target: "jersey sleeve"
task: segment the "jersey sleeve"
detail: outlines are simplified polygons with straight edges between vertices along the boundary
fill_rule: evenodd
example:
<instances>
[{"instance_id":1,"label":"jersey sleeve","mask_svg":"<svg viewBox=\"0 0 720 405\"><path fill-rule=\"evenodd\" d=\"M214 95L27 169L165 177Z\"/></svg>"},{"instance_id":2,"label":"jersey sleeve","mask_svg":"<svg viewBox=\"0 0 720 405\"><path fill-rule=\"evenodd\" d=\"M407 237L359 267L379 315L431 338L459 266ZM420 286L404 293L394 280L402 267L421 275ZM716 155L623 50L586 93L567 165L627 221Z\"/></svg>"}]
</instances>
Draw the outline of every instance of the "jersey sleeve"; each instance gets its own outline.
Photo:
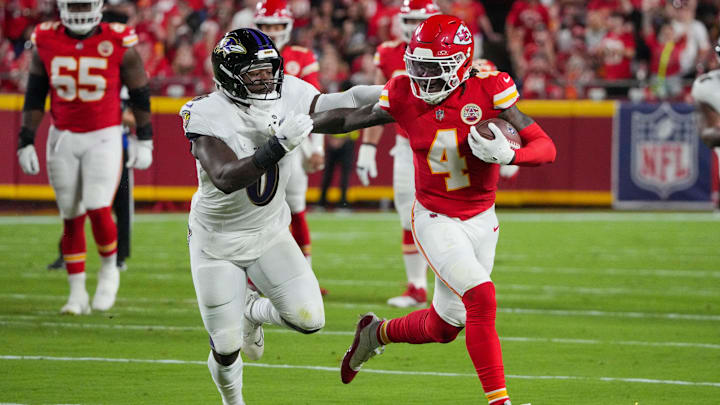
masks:
<instances>
[{"instance_id":1,"label":"jersey sleeve","mask_svg":"<svg viewBox=\"0 0 720 405\"><path fill-rule=\"evenodd\" d=\"M292 100L292 110L299 113L305 114L309 114L311 105L316 95L320 93L316 87L306 81L300 79L293 76L287 75L284 79L287 85L283 84L283 90L282 99Z\"/></svg>"},{"instance_id":2,"label":"jersey sleeve","mask_svg":"<svg viewBox=\"0 0 720 405\"><path fill-rule=\"evenodd\" d=\"M135 31L135 29L124 24L120 23L110 23L108 26L116 38L121 42L122 46L128 48L133 46L138 43L138 37Z\"/></svg>"},{"instance_id":3,"label":"jersey sleeve","mask_svg":"<svg viewBox=\"0 0 720 405\"><path fill-rule=\"evenodd\" d=\"M720 113L720 72L709 72L711 73L704 74L698 77L693 83L691 93L692 96L696 102L707 104Z\"/></svg>"},{"instance_id":4,"label":"jersey sleeve","mask_svg":"<svg viewBox=\"0 0 720 405\"><path fill-rule=\"evenodd\" d=\"M409 80L407 76L396 76L387 83L380 94L378 104L382 109L386 111L394 118L403 107L402 97L407 97L407 93L403 95L399 89L400 80Z\"/></svg>"},{"instance_id":5,"label":"jersey sleeve","mask_svg":"<svg viewBox=\"0 0 720 405\"><path fill-rule=\"evenodd\" d=\"M197 108L196 101L195 100L191 100L182 107L179 114L183 121L183 127L185 135L188 139L193 140L200 136L206 135L207 136L213 136L212 129L201 109Z\"/></svg>"},{"instance_id":6,"label":"jersey sleeve","mask_svg":"<svg viewBox=\"0 0 720 405\"><path fill-rule=\"evenodd\" d=\"M485 81L485 90L492 99L493 107L495 109L503 110L512 107L519 100L519 94L513 80L507 72L501 72L496 75L490 75Z\"/></svg>"}]
</instances>

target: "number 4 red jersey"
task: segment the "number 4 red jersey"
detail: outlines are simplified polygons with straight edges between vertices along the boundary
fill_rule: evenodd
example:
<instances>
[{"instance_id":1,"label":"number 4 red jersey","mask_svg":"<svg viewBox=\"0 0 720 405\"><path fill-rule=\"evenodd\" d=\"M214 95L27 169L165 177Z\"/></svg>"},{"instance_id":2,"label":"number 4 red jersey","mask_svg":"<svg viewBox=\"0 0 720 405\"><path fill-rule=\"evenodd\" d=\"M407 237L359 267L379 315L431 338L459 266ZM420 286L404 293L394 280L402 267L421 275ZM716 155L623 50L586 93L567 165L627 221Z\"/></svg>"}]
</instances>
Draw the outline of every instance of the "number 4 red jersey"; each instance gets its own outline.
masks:
<instances>
[{"instance_id":1,"label":"number 4 red jersey","mask_svg":"<svg viewBox=\"0 0 720 405\"><path fill-rule=\"evenodd\" d=\"M412 95L409 76L397 76L388 82L381 94L379 103L409 135L409 140L414 156L416 199L428 209L449 216L467 220L494 205L500 166L481 161L473 155L467 140L471 126L483 120L496 117L504 110L513 106L519 97L515 84L509 75L503 72L486 72L470 78L462 84L438 105L431 105Z\"/></svg>"},{"instance_id":2,"label":"number 4 red jersey","mask_svg":"<svg viewBox=\"0 0 720 405\"><path fill-rule=\"evenodd\" d=\"M66 28L59 22L45 22L36 27L31 38L49 78L51 105L50 111L53 125L59 129L83 133L121 124L121 111L120 96L121 82L120 69L125 51L139 41L133 29L118 23L100 23L95 34L81 40L70 37L66 32Z\"/></svg>"}]
</instances>

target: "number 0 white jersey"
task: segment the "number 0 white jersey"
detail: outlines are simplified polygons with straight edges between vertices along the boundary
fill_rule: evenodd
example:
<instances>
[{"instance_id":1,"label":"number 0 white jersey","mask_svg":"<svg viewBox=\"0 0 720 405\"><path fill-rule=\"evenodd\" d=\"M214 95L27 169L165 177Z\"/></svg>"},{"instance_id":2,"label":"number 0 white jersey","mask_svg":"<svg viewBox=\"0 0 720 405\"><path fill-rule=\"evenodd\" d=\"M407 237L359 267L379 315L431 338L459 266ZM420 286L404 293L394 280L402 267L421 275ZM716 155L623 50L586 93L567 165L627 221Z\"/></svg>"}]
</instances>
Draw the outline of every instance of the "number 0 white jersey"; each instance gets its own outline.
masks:
<instances>
[{"instance_id":1,"label":"number 0 white jersey","mask_svg":"<svg viewBox=\"0 0 720 405\"><path fill-rule=\"evenodd\" d=\"M290 156L285 156L275 167L270 169L255 183L244 189L227 194L216 188L198 160L196 164L198 175L198 189L192 198L191 217L209 231L226 233L273 234L278 230L289 226L290 218L289 209L285 200L285 190L293 165L290 164ZM217 91L206 96L197 97L184 105L180 111L186 135L190 138L199 135L216 137L228 145L239 159L252 156L258 147L268 141L267 124L261 117L250 117L246 108L234 103L221 92ZM281 98L274 103L271 111L281 119L290 114L308 114L313 99L318 92L313 86L297 78L287 75L283 79ZM299 149L292 152L299 153Z\"/></svg>"},{"instance_id":2,"label":"number 0 white jersey","mask_svg":"<svg viewBox=\"0 0 720 405\"><path fill-rule=\"evenodd\" d=\"M698 102L701 102L707 104L720 114L720 70L715 70L697 77L693 84L691 93L693 98Z\"/></svg>"}]
</instances>

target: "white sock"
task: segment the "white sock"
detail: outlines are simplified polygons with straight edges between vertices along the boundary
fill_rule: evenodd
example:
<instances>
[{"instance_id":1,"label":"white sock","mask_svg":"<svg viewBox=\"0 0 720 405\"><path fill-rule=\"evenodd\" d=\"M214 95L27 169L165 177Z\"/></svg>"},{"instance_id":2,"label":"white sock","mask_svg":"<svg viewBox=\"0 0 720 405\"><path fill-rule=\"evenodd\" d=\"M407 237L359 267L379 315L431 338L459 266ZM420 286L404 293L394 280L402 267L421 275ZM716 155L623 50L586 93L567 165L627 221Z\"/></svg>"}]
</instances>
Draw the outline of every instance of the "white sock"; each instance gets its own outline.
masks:
<instances>
[{"instance_id":1,"label":"white sock","mask_svg":"<svg viewBox=\"0 0 720 405\"><path fill-rule=\"evenodd\" d=\"M413 253L411 254L403 254L403 258L405 266L408 282L418 288L427 289L427 279L426 275L427 269L427 265L423 256L418 253Z\"/></svg>"},{"instance_id":2,"label":"white sock","mask_svg":"<svg viewBox=\"0 0 720 405\"><path fill-rule=\"evenodd\" d=\"M286 326L279 313L268 298L260 297L255 301L250 309L249 314L250 320L256 323L270 323L279 326L287 327Z\"/></svg>"},{"instance_id":3,"label":"white sock","mask_svg":"<svg viewBox=\"0 0 720 405\"><path fill-rule=\"evenodd\" d=\"M236 361L232 364L228 366L224 366L216 362L211 349L208 360L208 365L212 378L221 394L224 405L244 405L242 394L242 379L243 363L240 355L238 355Z\"/></svg>"},{"instance_id":4,"label":"white sock","mask_svg":"<svg viewBox=\"0 0 720 405\"><path fill-rule=\"evenodd\" d=\"M113 269L117 270L117 253L115 253L109 256L101 256L101 265L100 270L101 272L106 271L112 271Z\"/></svg>"},{"instance_id":5,"label":"white sock","mask_svg":"<svg viewBox=\"0 0 720 405\"><path fill-rule=\"evenodd\" d=\"M85 283L86 283L86 275L85 271L80 273L68 274L68 279L70 290L70 297L77 297L81 298L87 295Z\"/></svg>"}]
</instances>

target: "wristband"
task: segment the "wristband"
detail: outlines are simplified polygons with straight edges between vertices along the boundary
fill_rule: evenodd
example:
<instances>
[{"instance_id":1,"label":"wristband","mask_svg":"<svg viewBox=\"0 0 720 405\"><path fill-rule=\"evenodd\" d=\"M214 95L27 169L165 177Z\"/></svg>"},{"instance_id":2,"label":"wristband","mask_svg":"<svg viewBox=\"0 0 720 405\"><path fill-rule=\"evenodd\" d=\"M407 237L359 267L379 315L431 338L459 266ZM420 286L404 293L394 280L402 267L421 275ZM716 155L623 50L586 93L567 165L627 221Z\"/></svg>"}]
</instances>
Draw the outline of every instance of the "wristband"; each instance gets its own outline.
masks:
<instances>
[{"instance_id":1,"label":"wristband","mask_svg":"<svg viewBox=\"0 0 720 405\"><path fill-rule=\"evenodd\" d=\"M260 169L266 170L278 163L278 161L286 154L285 150L275 136L271 136L268 142L259 147L253 156L252 161Z\"/></svg>"},{"instance_id":2,"label":"wristband","mask_svg":"<svg viewBox=\"0 0 720 405\"><path fill-rule=\"evenodd\" d=\"M153 124L149 123L141 127L136 128L136 135L139 141L140 140L151 140L153 135L152 125Z\"/></svg>"},{"instance_id":3,"label":"wristband","mask_svg":"<svg viewBox=\"0 0 720 405\"><path fill-rule=\"evenodd\" d=\"M23 148L29 145L34 145L35 131L23 126L20 131L18 141L18 150Z\"/></svg>"}]
</instances>

